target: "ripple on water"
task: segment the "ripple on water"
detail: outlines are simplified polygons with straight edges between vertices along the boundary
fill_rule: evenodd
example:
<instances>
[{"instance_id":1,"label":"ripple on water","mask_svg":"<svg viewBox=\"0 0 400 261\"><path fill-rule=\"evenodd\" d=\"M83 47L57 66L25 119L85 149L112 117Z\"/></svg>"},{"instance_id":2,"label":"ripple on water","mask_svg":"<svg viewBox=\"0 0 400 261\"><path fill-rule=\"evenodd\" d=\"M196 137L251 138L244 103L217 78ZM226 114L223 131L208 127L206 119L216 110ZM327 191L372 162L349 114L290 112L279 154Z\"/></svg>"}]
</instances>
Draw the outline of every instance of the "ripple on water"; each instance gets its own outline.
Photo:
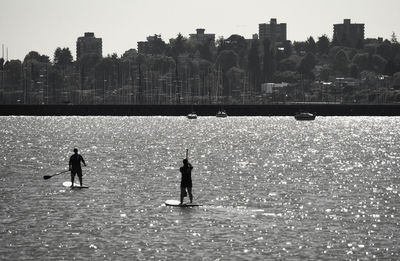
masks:
<instances>
[{"instance_id":1,"label":"ripple on water","mask_svg":"<svg viewBox=\"0 0 400 261\"><path fill-rule=\"evenodd\" d=\"M399 117L320 117L313 122L297 122L291 117L231 117L221 120L214 117L200 117L194 122L182 117L0 117L1 170L0 202L1 212L0 225L0 257L11 260L48 258L54 260L79 258L94 259L196 259L200 260L257 259L399 259L399 245L395 244L399 229L398 205L399 197ZM187 147L190 159L194 166L193 177L195 201L203 203L205 207L182 209L162 206L165 200L179 198L179 169ZM69 179L68 174L56 176L48 180L43 180L43 175L49 175L65 170L73 147L78 147L88 164L84 171L84 182L91 187L86 190L70 190L61 186L62 182Z\"/></svg>"}]
</instances>

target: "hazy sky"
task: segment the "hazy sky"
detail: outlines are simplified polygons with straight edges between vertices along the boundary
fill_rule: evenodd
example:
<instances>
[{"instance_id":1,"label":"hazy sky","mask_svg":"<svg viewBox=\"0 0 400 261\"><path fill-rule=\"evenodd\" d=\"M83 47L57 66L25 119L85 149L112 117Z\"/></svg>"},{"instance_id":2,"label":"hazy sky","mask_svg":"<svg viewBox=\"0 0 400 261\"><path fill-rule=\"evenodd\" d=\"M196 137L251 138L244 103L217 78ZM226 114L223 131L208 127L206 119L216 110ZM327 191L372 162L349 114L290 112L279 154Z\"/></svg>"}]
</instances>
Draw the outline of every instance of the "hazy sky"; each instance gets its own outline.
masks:
<instances>
[{"instance_id":1,"label":"hazy sky","mask_svg":"<svg viewBox=\"0 0 400 261\"><path fill-rule=\"evenodd\" d=\"M351 18L353 23L365 23L365 36L375 38L379 36L389 40L393 32L400 36L400 21L399 16L400 0L336 0L332 1L322 0L211 0L52 0L0 0L0 44L8 48L9 59L23 59L28 52L32 50L47 55L52 59L56 47L69 47L75 59L76 55L76 39L86 32L94 32L95 36L103 38L103 55L114 53L121 55L130 48L137 48L137 42L145 40L148 35L161 34L164 41L176 37L179 32L186 36L195 32L196 28L205 28L207 33L215 33L217 37L222 36L226 38L233 34L238 34L250 39L254 33L258 33L258 24L269 22L270 18L277 18L279 23L287 23L288 39L302 41L311 35L316 39L323 34L327 34L331 39L333 32L333 24L342 23L345 18Z\"/></svg>"}]
</instances>

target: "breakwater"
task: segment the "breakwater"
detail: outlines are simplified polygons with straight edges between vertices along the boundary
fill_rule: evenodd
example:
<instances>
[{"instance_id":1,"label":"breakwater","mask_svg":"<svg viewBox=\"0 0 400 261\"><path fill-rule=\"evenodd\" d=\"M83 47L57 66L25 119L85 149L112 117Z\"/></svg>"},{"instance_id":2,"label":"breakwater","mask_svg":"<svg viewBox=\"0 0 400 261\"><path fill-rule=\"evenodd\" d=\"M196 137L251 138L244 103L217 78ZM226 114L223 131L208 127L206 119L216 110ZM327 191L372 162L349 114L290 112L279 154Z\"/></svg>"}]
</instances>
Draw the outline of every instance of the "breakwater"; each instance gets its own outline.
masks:
<instances>
[{"instance_id":1,"label":"breakwater","mask_svg":"<svg viewBox=\"0 0 400 261\"><path fill-rule=\"evenodd\" d=\"M192 108L200 116L214 116L221 107L220 105L197 105L193 106L189 105L0 105L0 116L7 116L13 115L20 116L24 115L29 116L184 116L191 112ZM359 104L355 105L331 104L269 104L267 105L224 105L223 108L229 116L291 116L300 111L306 111L314 113L319 116L400 116L400 104L374 105Z\"/></svg>"}]
</instances>

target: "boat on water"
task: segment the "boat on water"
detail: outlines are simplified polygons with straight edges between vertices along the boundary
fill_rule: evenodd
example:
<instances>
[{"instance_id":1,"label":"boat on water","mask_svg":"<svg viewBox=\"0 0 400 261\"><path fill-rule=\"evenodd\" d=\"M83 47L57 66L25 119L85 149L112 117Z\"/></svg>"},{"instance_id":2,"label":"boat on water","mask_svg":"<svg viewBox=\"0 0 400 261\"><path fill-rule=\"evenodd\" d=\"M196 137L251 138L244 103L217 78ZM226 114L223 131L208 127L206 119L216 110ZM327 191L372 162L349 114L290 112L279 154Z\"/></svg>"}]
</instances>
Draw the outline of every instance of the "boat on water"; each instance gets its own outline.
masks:
<instances>
[{"instance_id":1,"label":"boat on water","mask_svg":"<svg viewBox=\"0 0 400 261\"><path fill-rule=\"evenodd\" d=\"M304 121L311 120L315 120L316 116L314 114L307 112L300 112L296 114L295 117L296 120L300 120Z\"/></svg>"},{"instance_id":2,"label":"boat on water","mask_svg":"<svg viewBox=\"0 0 400 261\"><path fill-rule=\"evenodd\" d=\"M190 119L197 119L197 115L194 109L193 103L191 106L191 113L187 114L187 118Z\"/></svg>"},{"instance_id":3,"label":"boat on water","mask_svg":"<svg viewBox=\"0 0 400 261\"><path fill-rule=\"evenodd\" d=\"M192 112L188 114L187 117L189 119L197 119L197 114L194 112Z\"/></svg>"},{"instance_id":4,"label":"boat on water","mask_svg":"<svg viewBox=\"0 0 400 261\"><path fill-rule=\"evenodd\" d=\"M216 117L225 118L228 116L226 112L224 111L226 110L219 110L216 115Z\"/></svg>"}]
</instances>

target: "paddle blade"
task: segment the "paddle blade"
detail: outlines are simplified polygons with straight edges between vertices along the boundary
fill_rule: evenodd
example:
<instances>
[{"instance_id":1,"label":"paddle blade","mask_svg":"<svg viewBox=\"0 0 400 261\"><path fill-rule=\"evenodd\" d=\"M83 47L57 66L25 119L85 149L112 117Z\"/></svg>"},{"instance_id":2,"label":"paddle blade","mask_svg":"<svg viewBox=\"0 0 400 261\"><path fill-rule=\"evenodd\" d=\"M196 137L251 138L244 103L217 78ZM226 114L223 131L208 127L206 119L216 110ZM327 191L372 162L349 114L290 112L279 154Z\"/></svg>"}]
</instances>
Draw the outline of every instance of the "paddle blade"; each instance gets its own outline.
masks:
<instances>
[{"instance_id":1,"label":"paddle blade","mask_svg":"<svg viewBox=\"0 0 400 261\"><path fill-rule=\"evenodd\" d=\"M42 177L46 180L51 178L53 176L46 175Z\"/></svg>"}]
</instances>

